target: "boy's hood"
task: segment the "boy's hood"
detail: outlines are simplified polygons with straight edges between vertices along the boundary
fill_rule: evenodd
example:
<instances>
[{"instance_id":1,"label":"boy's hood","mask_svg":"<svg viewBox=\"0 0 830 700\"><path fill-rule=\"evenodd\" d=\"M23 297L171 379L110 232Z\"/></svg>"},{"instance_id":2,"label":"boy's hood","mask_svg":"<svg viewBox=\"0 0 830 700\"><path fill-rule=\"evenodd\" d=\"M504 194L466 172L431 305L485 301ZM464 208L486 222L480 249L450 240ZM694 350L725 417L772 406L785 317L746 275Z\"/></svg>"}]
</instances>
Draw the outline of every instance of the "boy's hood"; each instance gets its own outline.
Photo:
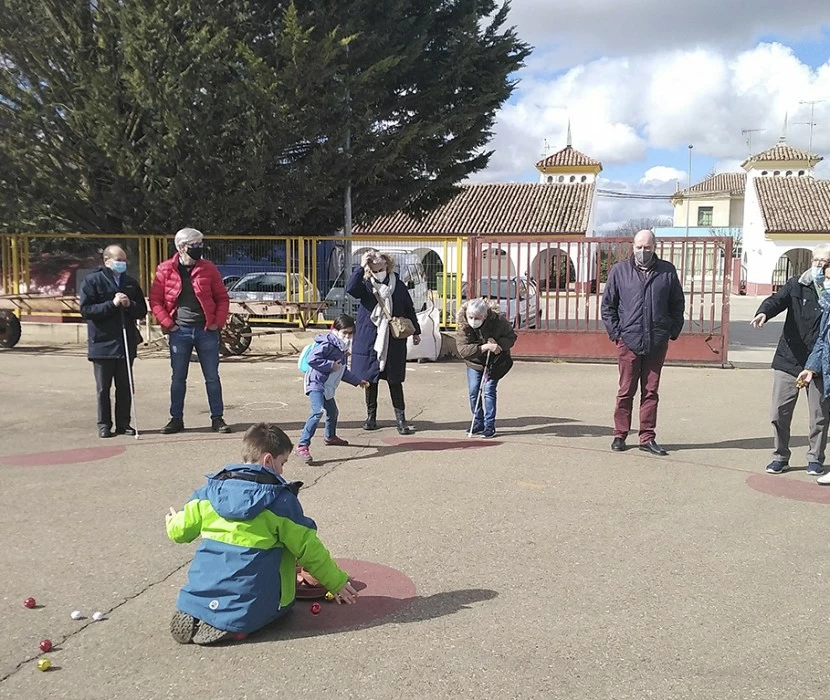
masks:
<instances>
[{"instance_id":1,"label":"boy's hood","mask_svg":"<svg viewBox=\"0 0 830 700\"><path fill-rule=\"evenodd\" d=\"M342 341L337 335L330 331L326 333L318 334L313 340L317 343L329 343L333 344L341 350L345 352L347 349Z\"/></svg>"},{"instance_id":2,"label":"boy's hood","mask_svg":"<svg viewBox=\"0 0 830 700\"><path fill-rule=\"evenodd\" d=\"M250 520L270 506L279 495L282 490L287 487L287 482L279 476L259 465L243 464L239 465L229 465L219 472L209 475L204 494L216 512L222 517L229 520ZM276 478L277 484L264 483L264 484L238 479L217 479L216 477L226 471L230 471L252 476L264 475Z\"/></svg>"}]
</instances>

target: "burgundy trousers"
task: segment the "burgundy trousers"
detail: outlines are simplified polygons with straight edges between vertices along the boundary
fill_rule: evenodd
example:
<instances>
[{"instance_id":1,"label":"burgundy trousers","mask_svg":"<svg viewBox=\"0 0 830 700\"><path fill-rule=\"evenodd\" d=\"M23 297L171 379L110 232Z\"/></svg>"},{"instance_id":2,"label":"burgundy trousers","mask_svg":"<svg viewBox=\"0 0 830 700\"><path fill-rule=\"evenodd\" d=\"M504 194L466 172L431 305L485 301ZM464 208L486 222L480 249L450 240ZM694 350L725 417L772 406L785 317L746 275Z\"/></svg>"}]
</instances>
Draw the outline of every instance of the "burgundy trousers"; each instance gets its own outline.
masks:
<instances>
[{"instance_id":1,"label":"burgundy trousers","mask_svg":"<svg viewBox=\"0 0 830 700\"><path fill-rule=\"evenodd\" d=\"M656 439L656 431L657 410L659 400L658 391L661 373L668 347L667 343L657 348L647 355L636 355L620 339L617 344L619 373L619 385L614 414L614 436L625 439L630 431L634 398L639 385L640 390L639 435L639 444L645 444Z\"/></svg>"}]
</instances>

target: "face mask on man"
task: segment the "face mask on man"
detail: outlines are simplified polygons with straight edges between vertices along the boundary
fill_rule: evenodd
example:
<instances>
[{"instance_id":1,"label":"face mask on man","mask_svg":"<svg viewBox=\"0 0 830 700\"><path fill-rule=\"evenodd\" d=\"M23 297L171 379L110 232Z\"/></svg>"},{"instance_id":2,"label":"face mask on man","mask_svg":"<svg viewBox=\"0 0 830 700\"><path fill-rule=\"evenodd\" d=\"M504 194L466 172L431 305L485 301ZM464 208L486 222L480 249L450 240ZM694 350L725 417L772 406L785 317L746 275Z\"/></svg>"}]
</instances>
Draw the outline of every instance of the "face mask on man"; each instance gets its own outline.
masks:
<instances>
[{"instance_id":1,"label":"face mask on man","mask_svg":"<svg viewBox=\"0 0 830 700\"><path fill-rule=\"evenodd\" d=\"M115 260L117 261L112 261L111 265L111 269L117 274L122 274L126 272L127 268L127 262L123 261Z\"/></svg>"},{"instance_id":2,"label":"face mask on man","mask_svg":"<svg viewBox=\"0 0 830 700\"><path fill-rule=\"evenodd\" d=\"M653 251L642 249L635 249L634 254L635 260L638 265L642 266L646 266L650 264L652 260L654 255Z\"/></svg>"},{"instance_id":3,"label":"face mask on man","mask_svg":"<svg viewBox=\"0 0 830 700\"><path fill-rule=\"evenodd\" d=\"M186 251L187 255L194 261L198 261L202 259L203 251L202 247L188 247Z\"/></svg>"},{"instance_id":4,"label":"face mask on man","mask_svg":"<svg viewBox=\"0 0 830 700\"><path fill-rule=\"evenodd\" d=\"M473 329L477 329L481 327L484 323L484 319L478 318L472 318L469 316L467 316L467 322Z\"/></svg>"},{"instance_id":5,"label":"face mask on man","mask_svg":"<svg viewBox=\"0 0 830 700\"><path fill-rule=\"evenodd\" d=\"M823 284L826 278L825 271L823 267L816 267L818 266L812 268L812 273L814 281L818 284Z\"/></svg>"},{"instance_id":6,"label":"face mask on man","mask_svg":"<svg viewBox=\"0 0 830 700\"><path fill-rule=\"evenodd\" d=\"M376 282L381 283L385 280L387 276L387 272L385 271L372 272L372 276Z\"/></svg>"}]
</instances>

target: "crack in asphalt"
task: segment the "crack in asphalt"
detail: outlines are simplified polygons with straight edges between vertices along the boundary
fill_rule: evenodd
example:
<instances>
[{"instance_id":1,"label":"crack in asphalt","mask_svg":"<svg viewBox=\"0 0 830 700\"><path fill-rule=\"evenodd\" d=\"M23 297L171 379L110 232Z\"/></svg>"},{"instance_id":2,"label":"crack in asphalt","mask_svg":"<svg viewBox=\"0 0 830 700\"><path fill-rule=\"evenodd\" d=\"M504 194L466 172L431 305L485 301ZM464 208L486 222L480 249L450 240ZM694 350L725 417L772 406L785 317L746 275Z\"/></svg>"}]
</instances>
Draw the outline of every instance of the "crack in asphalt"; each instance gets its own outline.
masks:
<instances>
[{"instance_id":1,"label":"crack in asphalt","mask_svg":"<svg viewBox=\"0 0 830 700\"><path fill-rule=\"evenodd\" d=\"M105 619L109 618L112 613L156 586L165 582L189 564L190 559L177 567L172 571L155 581L151 582L135 593L127 597L104 613ZM58 639L57 643L53 643L56 650L60 650L61 646L74 637L78 635L91 625L96 623L95 619L87 618L85 622L72 632L65 636ZM0 677L0 684L16 674L27 664L33 661L43 655L43 653L38 653L30 656L19 662L14 669Z\"/></svg>"}]
</instances>

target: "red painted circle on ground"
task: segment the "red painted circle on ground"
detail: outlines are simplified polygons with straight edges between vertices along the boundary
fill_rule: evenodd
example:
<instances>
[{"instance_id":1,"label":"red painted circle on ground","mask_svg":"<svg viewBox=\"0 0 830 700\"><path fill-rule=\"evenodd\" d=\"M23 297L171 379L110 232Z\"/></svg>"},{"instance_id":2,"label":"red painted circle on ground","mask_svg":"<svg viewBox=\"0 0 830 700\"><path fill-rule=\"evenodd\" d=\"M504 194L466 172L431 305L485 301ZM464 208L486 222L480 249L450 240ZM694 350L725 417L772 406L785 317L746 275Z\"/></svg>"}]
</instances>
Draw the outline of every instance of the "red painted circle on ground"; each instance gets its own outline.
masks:
<instances>
[{"instance_id":1,"label":"red painted circle on ground","mask_svg":"<svg viewBox=\"0 0 830 700\"><path fill-rule=\"evenodd\" d=\"M14 466L42 466L76 464L102 460L121 455L126 451L126 446L101 446L103 447L82 448L27 454L0 456L0 464Z\"/></svg>"},{"instance_id":2,"label":"red painted circle on ground","mask_svg":"<svg viewBox=\"0 0 830 700\"><path fill-rule=\"evenodd\" d=\"M488 440L474 437L461 439L451 438L428 438L423 439L402 437L398 438L393 437L382 439L385 443L391 446L405 446L414 451L435 451L450 450L477 449L489 447L501 444L500 442L492 439Z\"/></svg>"},{"instance_id":3,"label":"red painted circle on ground","mask_svg":"<svg viewBox=\"0 0 830 700\"><path fill-rule=\"evenodd\" d=\"M818 485L814 480L808 482L787 477L782 475L752 474L745 481L750 488L762 493L791 500L824 504L830 504L830 487Z\"/></svg>"},{"instance_id":4,"label":"red painted circle on ground","mask_svg":"<svg viewBox=\"0 0 830 700\"><path fill-rule=\"evenodd\" d=\"M393 614L407 607L415 599L416 591L414 583L400 571L383 565L360 560L338 559L338 565L348 573L353 584L359 593L358 601L351 605L343 605L336 602L319 601L322 609L318 615L311 614L311 606L314 601L296 600L293 612L280 625L281 629L290 632L324 632L355 627Z\"/></svg>"}]
</instances>

